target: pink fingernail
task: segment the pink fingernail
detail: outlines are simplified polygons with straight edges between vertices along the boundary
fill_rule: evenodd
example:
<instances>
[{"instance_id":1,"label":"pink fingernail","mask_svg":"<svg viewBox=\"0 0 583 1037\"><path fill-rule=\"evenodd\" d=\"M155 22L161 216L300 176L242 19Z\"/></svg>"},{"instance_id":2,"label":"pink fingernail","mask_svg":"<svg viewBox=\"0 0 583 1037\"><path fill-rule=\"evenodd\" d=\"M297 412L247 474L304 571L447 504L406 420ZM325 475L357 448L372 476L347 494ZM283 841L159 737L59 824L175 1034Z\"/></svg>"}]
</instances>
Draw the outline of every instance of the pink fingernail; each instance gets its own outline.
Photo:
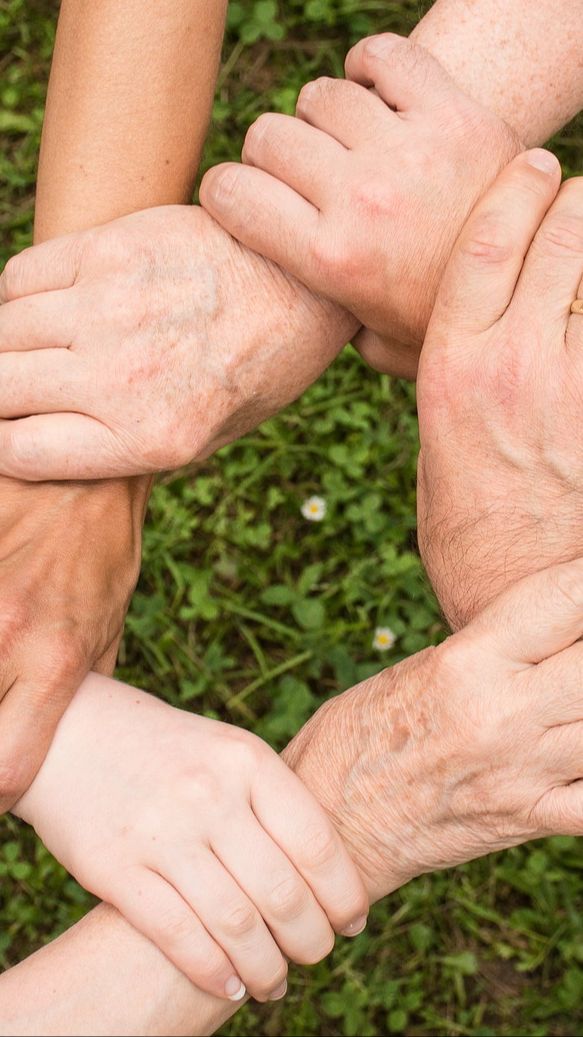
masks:
<instances>
[{"instance_id":1,"label":"pink fingernail","mask_svg":"<svg viewBox=\"0 0 583 1037\"><path fill-rule=\"evenodd\" d=\"M241 1001L246 996L246 988L238 976L234 975L229 978L225 984L225 993L229 1000L233 1002Z\"/></svg>"},{"instance_id":2,"label":"pink fingernail","mask_svg":"<svg viewBox=\"0 0 583 1037\"><path fill-rule=\"evenodd\" d=\"M361 916L352 922L342 931L341 935L349 937L354 937L363 932L367 924L367 916Z\"/></svg>"},{"instance_id":3,"label":"pink fingernail","mask_svg":"<svg viewBox=\"0 0 583 1037\"><path fill-rule=\"evenodd\" d=\"M528 163L535 168L548 175L555 173L559 165L557 158L550 152L544 149L534 149L527 153L526 158Z\"/></svg>"},{"instance_id":4,"label":"pink fingernail","mask_svg":"<svg viewBox=\"0 0 583 1037\"><path fill-rule=\"evenodd\" d=\"M287 992L287 981L284 981L281 985L271 992L269 996L269 1000L275 1001L279 1000L283 998Z\"/></svg>"}]
</instances>

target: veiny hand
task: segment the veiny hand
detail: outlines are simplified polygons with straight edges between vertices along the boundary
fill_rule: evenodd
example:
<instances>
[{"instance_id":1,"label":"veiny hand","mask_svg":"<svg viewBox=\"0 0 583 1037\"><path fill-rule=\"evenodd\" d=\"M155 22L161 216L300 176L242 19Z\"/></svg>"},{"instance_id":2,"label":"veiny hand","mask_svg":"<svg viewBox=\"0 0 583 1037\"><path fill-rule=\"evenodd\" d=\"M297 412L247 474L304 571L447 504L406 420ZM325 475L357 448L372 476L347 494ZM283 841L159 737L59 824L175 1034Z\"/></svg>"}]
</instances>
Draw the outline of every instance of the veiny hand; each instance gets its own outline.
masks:
<instances>
[{"instance_id":1,"label":"veiny hand","mask_svg":"<svg viewBox=\"0 0 583 1037\"><path fill-rule=\"evenodd\" d=\"M583 270L583 178L566 182L559 192L560 172L558 161L547 152L537 150L514 161L476 208L460 236L443 281L421 358L418 393L421 440L418 505L420 548L433 585L452 626L462 625L508 583L550 564L583 555L583 451L580 432L583 409L583 316L570 314L570 305L579 292Z\"/></svg>"},{"instance_id":2,"label":"veiny hand","mask_svg":"<svg viewBox=\"0 0 583 1037\"><path fill-rule=\"evenodd\" d=\"M314 963L329 953L335 940L332 926L353 936L367 922L368 902L362 880L324 810L268 745L246 731L175 709L135 689L90 675L64 716L46 761L30 789L15 810L34 825L44 842L84 886L114 906L172 960L196 985L217 996L240 1000L247 990L262 1000L284 995L287 967L281 951L298 963Z\"/></svg>"},{"instance_id":3,"label":"veiny hand","mask_svg":"<svg viewBox=\"0 0 583 1037\"><path fill-rule=\"evenodd\" d=\"M244 166L228 163L208 171L201 186L201 204L232 234L243 243L278 263L310 288L350 309L367 328L355 341L363 355L375 368L414 378L419 353L443 268L460 228L478 197L521 146L507 125L462 92L426 50L398 36L389 33L360 41L346 58L347 80L322 78L302 88L294 117L264 114L249 128L243 152Z\"/></svg>"},{"instance_id":4,"label":"veiny hand","mask_svg":"<svg viewBox=\"0 0 583 1037\"><path fill-rule=\"evenodd\" d=\"M46 484L41 486L0 481L0 768L0 810L7 810L30 784L47 751L60 716L90 668L109 674L114 667L125 614L139 571L143 514L148 493L148 480L119 481L85 485Z\"/></svg>"},{"instance_id":5,"label":"veiny hand","mask_svg":"<svg viewBox=\"0 0 583 1037\"><path fill-rule=\"evenodd\" d=\"M0 369L0 418L25 420L0 422L0 472L22 479L100 478L172 469L207 456L222 445L244 434L300 395L331 362L358 325L353 317L316 297L264 259L242 248L201 209L188 206L153 208L107 225L37 246L10 260L0 281Z\"/></svg>"},{"instance_id":6,"label":"veiny hand","mask_svg":"<svg viewBox=\"0 0 583 1037\"><path fill-rule=\"evenodd\" d=\"M583 644L576 643L583 633L583 561L577 561L529 576L500 597L470 625L437 648L428 649L325 704L290 744L283 757L324 805L366 880L371 900L378 899L421 873L446 868L526 841L553 834L583 835Z\"/></svg>"}]
</instances>

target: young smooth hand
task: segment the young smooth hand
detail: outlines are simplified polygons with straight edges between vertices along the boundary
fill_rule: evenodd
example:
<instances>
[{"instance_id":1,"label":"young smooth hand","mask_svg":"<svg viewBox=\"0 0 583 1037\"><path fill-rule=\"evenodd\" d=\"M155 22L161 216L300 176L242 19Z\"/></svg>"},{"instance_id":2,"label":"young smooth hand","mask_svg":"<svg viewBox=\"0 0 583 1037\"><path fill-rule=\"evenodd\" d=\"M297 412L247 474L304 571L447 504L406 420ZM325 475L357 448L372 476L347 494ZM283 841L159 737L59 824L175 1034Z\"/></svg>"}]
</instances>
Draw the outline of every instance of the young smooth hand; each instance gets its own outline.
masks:
<instances>
[{"instance_id":1,"label":"young smooth hand","mask_svg":"<svg viewBox=\"0 0 583 1037\"><path fill-rule=\"evenodd\" d=\"M45 844L85 887L116 908L200 988L217 996L239 1001L247 991L260 1000L283 997L287 970L284 955L298 963L313 964L331 952L335 930L353 936L365 926L369 903L362 880L322 806L266 743L241 729L174 709L145 693L92 674L86 679L61 722L48 755L34 783L14 810L33 825Z\"/></svg>"},{"instance_id":2,"label":"young smooth hand","mask_svg":"<svg viewBox=\"0 0 583 1037\"><path fill-rule=\"evenodd\" d=\"M462 92L428 51L397 35L385 34L362 40L347 54L345 79L322 78L306 85L299 95L295 118L279 114L263 114L249 129L243 151L243 166L228 162L207 172L201 187L201 203L236 239L279 264L316 292L351 310L366 328L355 341L363 355L375 368L414 378L419 353L443 268L460 228L481 193L520 148L518 139L503 121Z\"/></svg>"},{"instance_id":3,"label":"young smooth hand","mask_svg":"<svg viewBox=\"0 0 583 1037\"><path fill-rule=\"evenodd\" d=\"M560 166L552 154L537 149L515 159L472 213L456 245L442 284L421 357L418 386L421 445L418 499L419 541L423 559L444 611L453 627L463 625L504 587L523 575L554 563L583 556L583 451L581 439L583 404L583 315L569 312L581 289L583 273L583 178L569 180L560 188Z\"/></svg>"}]
</instances>

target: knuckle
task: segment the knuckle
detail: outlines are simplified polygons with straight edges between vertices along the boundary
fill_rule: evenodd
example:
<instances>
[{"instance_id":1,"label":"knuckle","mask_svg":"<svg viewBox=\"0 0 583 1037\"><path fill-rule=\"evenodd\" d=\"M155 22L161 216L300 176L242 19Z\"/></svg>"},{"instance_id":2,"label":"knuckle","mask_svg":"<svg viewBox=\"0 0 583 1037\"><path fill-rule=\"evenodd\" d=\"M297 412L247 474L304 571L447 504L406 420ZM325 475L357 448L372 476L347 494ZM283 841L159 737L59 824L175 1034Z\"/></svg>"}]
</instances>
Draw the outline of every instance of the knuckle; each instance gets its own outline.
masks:
<instances>
[{"instance_id":1,"label":"knuckle","mask_svg":"<svg viewBox=\"0 0 583 1037\"><path fill-rule=\"evenodd\" d=\"M559 566L552 571L551 578L553 588L560 602L564 604L569 608L578 612L583 608L583 565L580 561Z\"/></svg>"},{"instance_id":2,"label":"knuckle","mask_svg":"<svg viewBox=\"0 0 583 1037\"><path fill-rule=\"evenodd\" d=\"M307 890L299 880L293 877L286 877L275 885L271 891L268 898L270 914L279 920L293 920L301 915L307 904Z\"/></svg>"},{"instance_id":3,"label":"knuckle","mask_svg":"<svg viewBox=\"0 0 583 1037\"><path fill-rule=\"evenodd\" d=\"M332 864L335 858L337 849L336 842L332 829L322 825L313 826L307 830L304 841L304 851L303 858L307 867L311 869L320 870Z\"/></svg>"},{"instance_id":4,"label":"knuckle","mask_svg":"<svg viewBox=\"0 0 583 1037\"><path fill-rule=\"evenodd\" d=\"M18 639L23 635L30 620L29 610L22 599L3 603L2 608L2 615L0 619L0 644L3 655L7 655L14 646Z\"/></svg>"},{"instance_id":5,"label":"knuckle","mask_svg":"<svg viewBox=\"0 0 583 1037\"><path fill-rule=\"evenodd\" d=\"M298 114L307 110L326 101L332 92L337 81L330 77L322 76L305 84L299 92L296 108Z\"/></svg>"},{"instance_id":6,"label":"knuckle","mask_svg":"<svg viewBox=\"0 0 583 1037\"><path fill-rule=\"evenodd\" d=\"M191 916L187 913L178 915L170 915L163 918L158 922L157 930L160 938L165 944L174 946L189 942L196 934L193 930L193 922Z\"/></svg>"},{"instance_id":7,"label":"knuckle","mask_svg":"<svg viewBox=\"0 0 583 1037\"><path fill-rule=\"evenodd\" d=\"M23 794L31 783L33 776L33 771L28 761L22 757L9 756L0 758L0 803L12 806Z\"/></svg>"},{"instance_id":8,"label":"knuckle","mask_svg":"<svg viewBox=\"0 0 583 1037\"><path fill-rule=\"evenodd\" d=\"M571 212L552 213L544 222L539 231L539 247L546 254L562 256L567 255L572 255L576 257L583 255L583 216L575 211Z\"/></svg>"},{"instance_id":9,"label":"knuckle","mask_svg":"<svg viewBox=\"0 0 583 1037\"><path fill-rule=\"evenodd\" d=\"M326 958L333 950L335 945L335 935L332 929L328 927L326 934L320 938L312 949L305 948L299 956L295 956L294 960L296 964L305 965L314 965Z\"/></svg>"},{"instance_id":10,"label":"knuckle","mask_svg":"<svg viewBox=\"0 0 583 1037\"><path fill-rule=\"evenodd\" d=\"M355 256L341 240L332 241L323 235L314 237L309 246L309 256L312 266L316 268L320 276L330 276L337 279L349 277L356 264Z\"/></svg>"},{"instance_id":11,"label":"knuckle","mask_svg":"<svg viewBox=\"0 0 583 1037\"><path fill-rule=\"evenodd\" d=\"M505 263L512 257L514 249L511 237L508 232L507 221L502 213L490 212L482 214L473 220L469 234L464 237L460 245L460 252L466 259L479 263L495 265Z\"/></svg>"},{"instance_id":12,"label":"knuckle","mask_svg":"<svg viewBox=\"0 0 583 1037\"><path fill-rule=\"evenodd\" d=\"M6 301L11 301L19 297L20 293L20 287L23 282L23 272L26 261L26 251L10 258L5 265L4 269L0 278L0 296Z\"/></svg>"},{"instance_id":13,"label":"knuckle","mask_svg":"<svg viewBox=\"0 0 583 1037\"><path fill-rule=\"evenodd\" d=\"M433 668L438 684L450 685L454 681L458 681L466 675L469 667L473 666L473 650L466 638L459 635L449 637L435 649L432 655Z\"/></svg>"},{"instance_id":14,"label":"knuckle","mask_svg":"<svg viewBox=\"0 0 583 1037\"><path fill-rule=\"evenodd\" d=\"M351 206L364 215L374 218L381 217L385 219L393 215L397 208L395 192L389 183L376 177L369 177L354 183L351 192Z\"/></svg>"},{"instance_id":15,"label":"knuckle","mask_svg":"<svg viewBox=\"0 0 583 1037\"><path fill-rule=\"evenodd\" d=\"M272 143L279 124L278 116L274 113L262 113L249 128L246 134L244 144L244 156L246 159L260 156L259 155L266 143Z\"/></svg>"},{"instance_id":16,"label":"knuckle","mask_svg":"<svg viewBox=\"0 0 583 1037\"><path fill-rule=\"evenodd\" d=\"M256 910L251 904L237 903L226 909L222 924L223 931L228 938L239 940L252 934L256 929L259 915Z\"/></svg>"},{"instance_id":17,"label":"knuckle","mask_svg":"<svg viewBox=\"0 0 583 1037\"><path fill-rule=\"evenodd\" d=\"M211 949L204 957L198 956L194 961L192 967L192 978L198 984L210 989L220 989L224 984L225 980L232 969L228 967L222 954L219 950L212 951Z\"/></svg>"}]
</instances>

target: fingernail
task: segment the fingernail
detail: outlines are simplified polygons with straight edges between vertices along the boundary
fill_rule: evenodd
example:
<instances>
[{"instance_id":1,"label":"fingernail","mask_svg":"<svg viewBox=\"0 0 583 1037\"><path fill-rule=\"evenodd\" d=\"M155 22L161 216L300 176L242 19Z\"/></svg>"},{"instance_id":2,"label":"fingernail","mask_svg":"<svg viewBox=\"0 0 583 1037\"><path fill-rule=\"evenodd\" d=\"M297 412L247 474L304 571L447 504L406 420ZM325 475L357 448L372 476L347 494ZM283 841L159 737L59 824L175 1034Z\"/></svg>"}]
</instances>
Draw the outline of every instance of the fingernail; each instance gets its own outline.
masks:
<instances>
[{"instance_id":1,"label":"fingernail","mask_svg":"<svg viewBox=\"0 0 583 1037\"><path fill-rule=\"evenodd\" d=\"M557 158L550 152L544 149L534 149L527 153L527 161L530 165L548 175L556 172L559 164Z\"/></svg>"},{"instance_id":2,"label":"fingernail","mask_svg":"<svg viewBox=\"0 0 583 1037\"><path fill-rule=\"evenodd\" d=\"M221 204L227 204L233 193L237 179L237 171L233 169L226 169L214 175L211 181L211 192L215 201Z\"/></svg>"},{"instance_id":3,"label":"fingernail","mask_svg":"<svg viewBox=\"0 0 583 1037\"><path fill-rule=\"evenodd\" d=\"M385 57L396 45L401 39L393 34L382 34L373 37L365 41L366 52L376 57Z\"/></svg>"},{"instance_id":4,"label":"fingernail","mask_svg":"<svg viewBox=\"0 0 583 1037\"><path fill-rule=\"evenodd\" d=\"M246 994L246 988L238 976L234 975L229 978L225 984L225 991L227 998L233 1002L237 1002L243 999Z\"/></svg>"},{"instance_id":5,"label":"fingernail","mask_svg":"<svg viewBox=\"0 0 583 1037\"><path fill-rule=\"evenodd\" d=\"M363 932L367 924L367 916L361 916L352 922L340 934L348 937L354 937Z\"/></svg>"},{"instance_id":6,"label":"fingernail","mask_svg":"<svg viewBox=\"0 0 583 1037\"><path fill-rule=\"evenodd\" d=\"M271 992L269 996L269 1000L275 1001L279 1000L283 998L287 992L287 981L284 981L281 985Z\"/></svg>"}]
</instances>

